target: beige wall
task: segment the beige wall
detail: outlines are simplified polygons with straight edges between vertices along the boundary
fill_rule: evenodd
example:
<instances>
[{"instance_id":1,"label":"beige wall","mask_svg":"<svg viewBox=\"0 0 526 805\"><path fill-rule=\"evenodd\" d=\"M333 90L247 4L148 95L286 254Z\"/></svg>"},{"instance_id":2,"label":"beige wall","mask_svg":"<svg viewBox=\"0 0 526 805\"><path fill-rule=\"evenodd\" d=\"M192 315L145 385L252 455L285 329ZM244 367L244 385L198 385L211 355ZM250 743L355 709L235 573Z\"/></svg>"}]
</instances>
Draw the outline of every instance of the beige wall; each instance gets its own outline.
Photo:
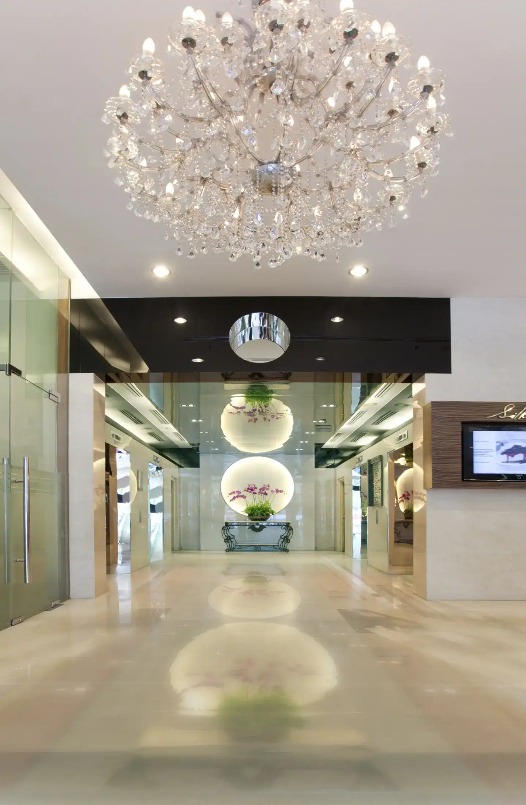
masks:
<instances>
[{"instance_id":1,"label":"beige wall","mask_svg":"<svg viewBox=\"0 0 526 805\"><path fill-rule=\"evenodd\" d=\"M504 600L526 600L526 496L524 492L507 487L500 490L485 490L479 487L468 486L464 489L448 490L428 489L425 509L415 517L415 591L427 599ZM526 299L452 299L451 306L452 349L452 372L448 375L428 375L416 402L415 422L420 415L421 407L430 401L526 401L526 375L524 371L524 357L526 350Z\"/></svg>"},{"instance_id":2,"label":"beige wall","mask_svg":"<svg viewBox=\"0 0 526 805\"><path fill-rule=\"evenodd\" d=\"M105 480L105 385L92 374L70 374L69 383L69 545L70 598L92 598L106 592Z\"/></svg>"}]
</instances>

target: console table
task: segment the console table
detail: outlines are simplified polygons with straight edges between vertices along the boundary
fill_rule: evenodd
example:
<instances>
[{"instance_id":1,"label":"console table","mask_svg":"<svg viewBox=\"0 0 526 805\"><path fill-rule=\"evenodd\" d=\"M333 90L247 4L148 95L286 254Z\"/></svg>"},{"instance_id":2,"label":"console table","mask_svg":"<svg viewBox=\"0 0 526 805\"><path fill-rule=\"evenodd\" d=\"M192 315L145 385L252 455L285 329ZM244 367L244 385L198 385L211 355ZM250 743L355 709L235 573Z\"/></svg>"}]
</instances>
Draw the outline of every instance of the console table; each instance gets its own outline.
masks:
<instances>
[{"instance_id":1,"label":"console table","mask_svg":"<svg viewBox=\"0 0 526 805\"><path fill-rule=\"evenodd\" d=\"M226 545L226 552L238 550L252 550L256 551L269 550L288 552L288 545L293 534L293 529L290 522L274 522L226 521L222 529L222 535ZM274 536L278 540L270 542L252 541L252 539L257 540L257 536L253 537L252 535L258 535L266 530L270 536ZM236 538L236 530L244 534L247 541L239 543Z\"/></svg>"}]
</instances>

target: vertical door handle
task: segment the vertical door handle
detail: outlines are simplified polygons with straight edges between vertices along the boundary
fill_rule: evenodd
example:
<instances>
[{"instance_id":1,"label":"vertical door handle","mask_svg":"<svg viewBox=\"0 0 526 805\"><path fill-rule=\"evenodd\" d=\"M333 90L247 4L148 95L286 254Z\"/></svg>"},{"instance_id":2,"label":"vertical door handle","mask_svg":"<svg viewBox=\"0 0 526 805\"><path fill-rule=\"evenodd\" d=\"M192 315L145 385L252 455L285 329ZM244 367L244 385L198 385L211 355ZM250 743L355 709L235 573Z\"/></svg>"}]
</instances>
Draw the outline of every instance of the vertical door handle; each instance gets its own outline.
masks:
<instances>
[{"instance_id":1,"label":"vertical door handle","mask_svg":"<svg viewBox=\"0 0 526 805\"><path fill-rule=\"evenodd\" d=\"M30 529L31 525L30 520L30 473L29 458L24 456L23 463L23 527L24 549L24 583L31 583L31 536Z\"/></svg>"},{"instance_id":2,"label":"vertical door handle","mask_svg":"<svg viewBox=\"0 0 526 805\"><path fill-rule=\"evenodd\" d=\"M7 585L10 581L10 566L9 533L9 491L10 462L8 457L3 457L3 487L4 509L4 520L3 524L4 532L4 580Z\"/></svg>"}]
</instances>

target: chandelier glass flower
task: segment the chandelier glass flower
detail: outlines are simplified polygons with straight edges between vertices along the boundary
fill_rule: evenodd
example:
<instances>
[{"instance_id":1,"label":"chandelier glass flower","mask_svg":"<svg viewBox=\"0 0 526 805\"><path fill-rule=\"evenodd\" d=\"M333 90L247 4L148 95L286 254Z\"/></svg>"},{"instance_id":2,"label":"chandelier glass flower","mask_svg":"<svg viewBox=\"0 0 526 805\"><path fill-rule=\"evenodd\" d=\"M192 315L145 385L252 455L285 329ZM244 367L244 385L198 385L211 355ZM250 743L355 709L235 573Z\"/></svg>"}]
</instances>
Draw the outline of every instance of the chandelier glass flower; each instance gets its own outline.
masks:
<instances>
[{"instance_id":1,"label":"chandelier glass flower","mask_svg":"<svg viewBox=\"0 0 526 805\"><path fill-rule=\"evenodd\" d=\"M166 225L167 236L186 243L189 258L209 250L228 253L232 261L249 254L258 268L264 259L273 267L299 253L322 261L329 249L361 245L363 233L394 225L399 217L407 217L406 205L415 188L427 194L427 178L437 174L441 134L448 133L449 122L442 110L444 102L444 76L424 57L411 67L409 46L389 21L383 25L353 7L351 0L342 0L340 15L328 20L316 0L268 0L257 5L251 21L234 19L230 13L218 14L215 26L207 25L203 12L189 7L170 29L166 65L156 57L153 40L146 39L141 56L129 67L130 81L106 105L104 120L115 127L108 144L109 165L119 173L115 181L130 195L129 207L137 215Z\"/></svg>"}]
</instances>

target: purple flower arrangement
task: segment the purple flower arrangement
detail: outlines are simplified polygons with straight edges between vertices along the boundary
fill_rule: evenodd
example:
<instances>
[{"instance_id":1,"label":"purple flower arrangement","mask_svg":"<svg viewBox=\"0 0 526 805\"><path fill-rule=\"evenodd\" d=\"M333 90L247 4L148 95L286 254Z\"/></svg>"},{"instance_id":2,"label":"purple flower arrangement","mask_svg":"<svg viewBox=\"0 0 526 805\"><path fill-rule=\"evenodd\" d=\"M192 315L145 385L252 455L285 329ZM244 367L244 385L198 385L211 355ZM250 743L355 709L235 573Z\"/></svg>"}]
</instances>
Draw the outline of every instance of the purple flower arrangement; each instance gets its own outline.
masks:
<instances>
[{"instance_id":1,"label":"purple flower arrangement","mask_svg":"<svg viewBox=\"0 0 526 805\"><path fill-rule=\"evenodd\" d=\"M258 485L250 482L243 490L232 490L228 495L230 503L240 499L247 501L244 511L249 517L265 518L270 516L275 513L272 504L277 496L285 493L285 491L277 488L273 489L269 484Z\"/></svg>"}]
</instances>

